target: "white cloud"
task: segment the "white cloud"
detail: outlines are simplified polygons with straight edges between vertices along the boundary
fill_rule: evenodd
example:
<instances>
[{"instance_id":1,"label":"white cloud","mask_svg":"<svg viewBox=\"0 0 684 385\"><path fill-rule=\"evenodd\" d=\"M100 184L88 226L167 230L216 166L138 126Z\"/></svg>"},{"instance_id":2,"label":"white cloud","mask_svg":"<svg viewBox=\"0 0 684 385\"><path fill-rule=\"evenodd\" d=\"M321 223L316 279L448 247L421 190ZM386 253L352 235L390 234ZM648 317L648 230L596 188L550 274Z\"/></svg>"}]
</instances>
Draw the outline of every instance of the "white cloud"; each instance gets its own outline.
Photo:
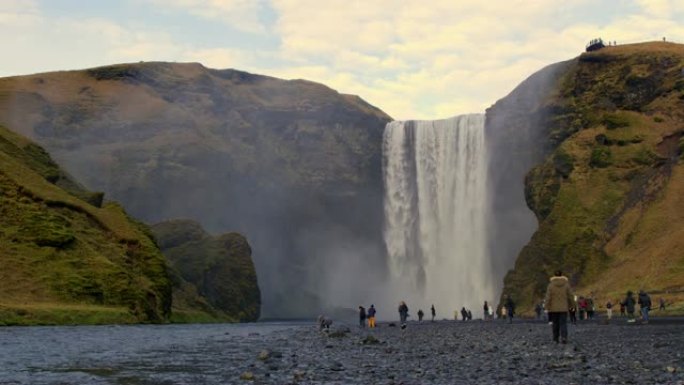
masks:
<instances>
[{"instance_id":1,"label":"white cloud","mask_svg":"<svg viewBox=\"0 0 684 385\"><path fill-rule=\"evenodd\" d=\"M39 10L37 4L33 1L6 0L0 3L0 26L5 32L10 28L25 28L33 26L40 22Z\"/></svg>"},{"instance_id":2,"label":"white cloud","mask_svg":"<svg viewBox=\"0 0 684 385\"><path fill-rule=\"evenodd\" d=\"M190 14L201 18L213 20L224 23L242 31L256 33L265 33L267 30L259 18L262 10L265 5L264 0L146 0L161 9L170 7L185 11Z\"/></svg>"},{"instance_id":3,"label":"white cloud","mask_svg":"<svg viewBox=\"0 0 684 385\"><path fill-rule=\"evenodd\" d=\"M324 3L314 0L271 0L279 16L276 28L282 40L280 56L294 63L300 77L313 78L343 92L357 93L398 119L415 118L439 118L456 114L480 111L504 96L529 75L548 64L572 58L582 52L587 40L596 37L627 42L666 36L684 36L671 13L677 0L639 0L646 10L634 15L627 13L625 3L581 0L559 4L556 0L472 1L433 0L427 5L424 0L378 0L371 2L332 0ZM588 17L592 11L614 10L616 16ZM306 72L315 67L316 72Z\"/></svg>"},{"instance_id":4,"label":"white cloud","mask_svg":"<svg viewBox=\"0 0 684 385\"><path fill-rule=\"evenodd\" d=\"M36 1L3 0L0 4L0 43L14 60L0 61L0 75L76 68L138 60L197 61L214 68L233 68L287 78L303 78L323 83L341 92L357 94L398 119L429 119L481 111L509 92L526 77L548 64L578 56L589 39L598 37L623 43L663 39L684 42L684 2L677 0L592 1L582 0L560 3L555 0L462 1L444 0L375 0L370 2L357 0L255 0L136 0L143 4L154 4L160 11L153 24L142 20L114 19L109 17L57 16L43 14ZM256 32L254 46L224 44L217 39L194 41L178 35L177 30L164 24L163 12L181 11L194 16L186 19L190 23L204 23L208 20L220 21L233 30ZM265 10L276 13L274 25L263 25Z\"/></svg>"}]
</instances>

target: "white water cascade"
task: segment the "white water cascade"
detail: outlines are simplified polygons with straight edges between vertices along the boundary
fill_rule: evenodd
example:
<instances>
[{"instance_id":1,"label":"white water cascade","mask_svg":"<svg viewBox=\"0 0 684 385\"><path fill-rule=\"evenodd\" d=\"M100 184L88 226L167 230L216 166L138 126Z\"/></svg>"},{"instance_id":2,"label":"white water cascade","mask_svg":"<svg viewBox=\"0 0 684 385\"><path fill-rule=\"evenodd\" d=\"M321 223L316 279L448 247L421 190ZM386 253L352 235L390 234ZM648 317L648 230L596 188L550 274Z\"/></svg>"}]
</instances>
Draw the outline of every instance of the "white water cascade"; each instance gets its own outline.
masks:
<instances>
[{"instance_id":1,"label":"white water cascade","mask_svg":"<svg viewBox=\"0 0 684 385\"><path fill-rule=\"evenodd\" d=\"M383 156L385 229L384 238L389 257L392 294L399 301L404 299L412 310L413 318L420 307L429 317L430 304L435 304L439 318L452 318L454 311L465 307L471 310L475 318L482 317L482 305L485 300L492 304L495 296L487 250L486 223L487 189L487 160L484 138L484 114L469 114L443 120L429 121L395 121L386 125L383 141Z\"/></svg>"}]
</instances>

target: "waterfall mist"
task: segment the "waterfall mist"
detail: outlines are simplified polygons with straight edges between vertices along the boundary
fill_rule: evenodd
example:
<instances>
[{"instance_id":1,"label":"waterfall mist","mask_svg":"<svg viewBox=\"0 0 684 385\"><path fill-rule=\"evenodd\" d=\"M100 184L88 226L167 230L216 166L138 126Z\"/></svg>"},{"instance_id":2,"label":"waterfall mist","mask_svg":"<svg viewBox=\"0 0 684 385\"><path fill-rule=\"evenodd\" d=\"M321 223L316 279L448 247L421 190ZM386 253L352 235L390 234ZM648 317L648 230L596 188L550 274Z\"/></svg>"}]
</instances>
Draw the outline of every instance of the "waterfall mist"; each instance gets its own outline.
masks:
<instances>
[{"instance_id":1,"label":"waterfall mist","mask_svg":"<svg viewBox=\"0 0 684 385\"><path fill-rule=\"evenodd\" d=\"M383 171L385 187L385 227L384 238L390 265L390 287L397 300L406 300L414 315L420 307L428 314L431 303L438 309L439 317L453 318L453 311L465 307L472 310L474 317L481 317L482 303L486 300L492 303L496 296L487 249L487 159L484 131L484 114L469 114L443 120L392 122L386 126L383 139Z\"/></svg>"}]
</instances>

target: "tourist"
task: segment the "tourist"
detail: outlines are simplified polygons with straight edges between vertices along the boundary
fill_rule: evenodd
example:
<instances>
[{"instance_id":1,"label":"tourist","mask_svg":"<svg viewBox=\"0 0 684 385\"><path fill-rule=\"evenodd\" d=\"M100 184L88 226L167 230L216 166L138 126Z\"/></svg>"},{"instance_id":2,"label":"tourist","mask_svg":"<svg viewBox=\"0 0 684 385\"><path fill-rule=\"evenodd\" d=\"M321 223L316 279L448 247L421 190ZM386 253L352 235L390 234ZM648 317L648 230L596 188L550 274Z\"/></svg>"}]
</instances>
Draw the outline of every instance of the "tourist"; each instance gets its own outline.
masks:
<instances>
[{"instance_id":1,"label":"tourist","mask_svg":"<svg viewBox=\"0 0 684 385\"><path fill-rule=\"evenodd\" d=\"M360 328L364 328L366 325L366 320L367 316L365 308L363 306L359 306L359 324Z\"/></svg>"},{"instance_id":2,"label":"tourist","mask_svg":"<svg viewBox=\"0 0 684 385\"><path fill-rule=\"evenodd\" d=\"M513 323L512 322L514 315L515 309L515 305L510 295L506 295L505 306L506 311L506 315L508 316L509 323Z\"/></svg>"},{"instance_id":3,"label":"tourist","mask_svg":"<svg viewBox=\"0 0 684 385\"><path fill-rule=\"evenodd\" d=\"M579 320L585 320L587 315L587 300L582 296L580 296L578 302L579 316Z\"/></svg>"},{"instance_id":4,"label":"tourist","mask_svg":"<svg viewBox=\"0 0 684 385\"><path fill-rule=\"evenodd\" d=\"M433 323L436 315L436 311L434 305L434 303L431 307L431 311L432 321Z\"/></svg>"},{"instance_id":5,"label":"tourist","mask_svg":"<svg viewBox=\"0 0 684 385\"><path fill-rule=\"evenodd\" d=\"M535 310L536 316L537 319L541 319L542 313L542 307L541 303L537 303L535 306Z\"/></svg>"},{"instance_id":6,"label":"tourist","mask_svg":"<svg viewBox=\"0 0 684 385\"><path fill-rule=\"evenodd\" d=\"M663 297L661 297L659 301L659 310L664 311L666 309L666 305L665 301Z\"/></svg>"},{"instance_id":7,"label":"tourist","mask_svg":"<svg viewBox=\"0 0 684 385\"><path fill-rule=\"evenodd\" d=\"M631 323L636 322L634 312L635 314L635 307L636 301L634 300L633 293L631 290L626 293L626 297L623 302L624 305L627 313L629 323Z\"/></svg>"},{"instance_id":8,"label":"tourist","mask_svg":"<svg viewBox=\"0 0 684 385\"><path fill-rule=\"evenodd\" d=\"M319 315L318 320L319 326L319 330L323 330L328 331L332 323L332 320L328 318L323 315Z\"/></svg>"},{"instance_id":9,"label":"tourist","mask_svg":"<svg viewBox=\"0 0 684 385\"><path fill-rule=\"evenodd\" d=\"M573 301L573 302L569 311L570 320L571 324L576 325L577 323L577 305L576 296L574 296Z\"/></svg>"},{"instance_id":10,"label":"tourist","mask_svg":"<svg viewBox=\"0 0 684 385\"><path fill-rule=\"evenodd\" d=\"M648 323L649 319L649 313L651 306L651 301L650 297L644 290L640 290L638 299L638 303L639 303L642 316L642 319L643 323Z\"/></svg>"},{"instance_id":11,"label":"tourist","mask_svg":"<svg viewBox=\"0 0 684 385\"><path fill-rule=\"evenodd\" d=\"M400 317L401 328L403 329L406 328L406 324L409 310L408 307L404 301L401 301L398 310Z\"/></svg>"},{"instance_id":12,"label":"tourist","mask_svg":"<svg viewBox=\"0 0 684 385\"><path fill-rule=\"evenodd\" d=\"M625 317L626 316L625 309L625 305L624 301L621 301L620 304L620 315L621 317Z\"/></svg>"},{"instance_id":13,"label":"tourist","mask_svg":"<svg viewBox=\"0 0 684 385\"><path fill-rule=\"evenodd\" d=\"M593 294L588 298L587 299L587 315L588 319L592 319L594 318L595 310L595 306L593 298Z\"/></svg>"},{"instance_id":14,"label":"tourist","mask_svg":"<svg viewBox=\"0 0 684 385\"><path fill-rule=\"evenodd\" d=\"M424 311L423 313L422 309L419 309L419 311L417 313L419 321L419 322L423 322L422 321L424 315Z\"/></svg>"},{"instance_id":15,"label":"tourist","mask_svg":"<svg viewBox=\"0 0 684 385\"><path fill-rule=\"evenodd\" d=\"M554 276L550 278L550 281L547 288L545 301L549 316L552 322L552 329L553 341L559 343L559 334L561 343L567 343L568 332L567 331L567 315L570 308L572 307L574 300L567 277L563 276L561 270L555 272Z\"/></svg>"},{"instance_id":16,"label":"tourist","mask_svg":"<svg viewBox=\"0 0 684 385\"><path fill-rule=\"evenodd\" d=\"M468 320L472 320L472 313L469 308L468 310L467 308L467 316Z\"/></svg>"},{"instance_id":17,"label":"tourist","mask_svg":"<svg viewBox=\"0 0 684 385\"><path fill-rule=\"evenodd\" d=\"M462 321L466 321L468 319L468 315L466 310L465 307L462 307L461 311Z\"/></svg>"},{"instance_id":18,"label":"tourist","mask_svg":"<svg viewBox=\"0 0 684 385\"><path fill-rule=\"evenodd\" d=\"M613 305L611 301L609 299L606 305L607 319L609 321L610 321L612 317L612 309Z\"/></svg>"},{"instance_id":19,"label":"tourist","mask_svg":"<svg viewBox=\"0 0 684 385\"><path fill-rule=\"evenodd\" d=\"M484 318L482 319L487 320L489 319L489 306L487 301L485 301L483 306Z\"/></svg>"},{"instance_id":20,"label":"tourist","mask_svg":"<svg viewBox=\"0 0 684 385\"><path fill-rule=\"evenodd\" d=\"M369 328L374 328L376 327L376 323L375 319L376 311L373 304L371 304L367 312L367 316Z\"/></svg>"}]
</instances>

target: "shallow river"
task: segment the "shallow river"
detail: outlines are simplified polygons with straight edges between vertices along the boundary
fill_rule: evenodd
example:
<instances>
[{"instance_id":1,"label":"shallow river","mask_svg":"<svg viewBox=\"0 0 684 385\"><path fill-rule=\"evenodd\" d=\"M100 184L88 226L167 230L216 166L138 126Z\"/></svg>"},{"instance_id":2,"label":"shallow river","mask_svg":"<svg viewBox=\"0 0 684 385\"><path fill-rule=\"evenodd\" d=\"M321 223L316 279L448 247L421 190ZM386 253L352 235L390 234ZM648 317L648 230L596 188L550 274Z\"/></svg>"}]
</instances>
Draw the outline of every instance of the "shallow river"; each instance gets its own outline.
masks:
<instances>
[{"instance_id":1,"label":"shallow river","mask_svg":"<svg viewBox=\"0 0 684 385\"><path fill-rule=\"evenodd\" d=\"M379 385L467 385L646 384L684 385L684 324L678 321L653 319L650 324L629 323L624 319L615 319L611 323L588 321L569 326L569 344L557 344L552 341L550 326L544 322L470 321L410 322L406 330L382 322L377 329L364 329L336 322L328 333L317 330L315 324L271 323L228 325L100 326L0 328L0 385L91 384L142 385L202 384L278 385L291 384L324 385L368 384Z\"/></svg>"},{"instance_id":2,"label":"shallow river","mask_svg":"<svg viewBox=\"0 0 684 385\"><path fill-rule=\"evenodd\" d=\"M233 353L249 345L251 340L256 340L276 331L298 327L295 323L268 323L264 324L161 325L117 326L6 327L0 328L0 384L24 384L28 385L55 384L127 384L234 383L234 358L242 355Z\"/></svg>"}]
</instances>

